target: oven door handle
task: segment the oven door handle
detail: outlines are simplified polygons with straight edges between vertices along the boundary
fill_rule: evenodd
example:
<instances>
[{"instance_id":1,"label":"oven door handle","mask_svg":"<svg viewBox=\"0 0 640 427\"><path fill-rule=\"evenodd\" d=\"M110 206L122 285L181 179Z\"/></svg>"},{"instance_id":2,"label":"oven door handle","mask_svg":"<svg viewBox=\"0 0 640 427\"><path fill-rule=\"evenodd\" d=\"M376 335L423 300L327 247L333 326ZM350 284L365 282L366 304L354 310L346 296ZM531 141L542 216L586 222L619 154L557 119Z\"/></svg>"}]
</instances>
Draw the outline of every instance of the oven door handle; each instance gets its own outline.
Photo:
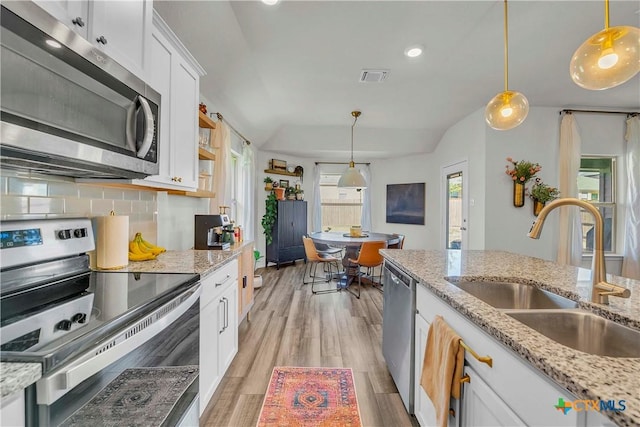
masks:
<instances>
[{"instance_id":1,"label":"oven door handle","mask_svg":"<svg viewBox=\"0 0 640 427\"><path fill-rule=\"evenodd\" d=\"M80 383L127 354L157 335L186 312L199 299L202 285L198 284L188 290L146 316L134 324L102 341L84 355L58 370L42 378L36 383L37 397L37 403L43 405L50 405Z\"/></svg>"}]
</instances>

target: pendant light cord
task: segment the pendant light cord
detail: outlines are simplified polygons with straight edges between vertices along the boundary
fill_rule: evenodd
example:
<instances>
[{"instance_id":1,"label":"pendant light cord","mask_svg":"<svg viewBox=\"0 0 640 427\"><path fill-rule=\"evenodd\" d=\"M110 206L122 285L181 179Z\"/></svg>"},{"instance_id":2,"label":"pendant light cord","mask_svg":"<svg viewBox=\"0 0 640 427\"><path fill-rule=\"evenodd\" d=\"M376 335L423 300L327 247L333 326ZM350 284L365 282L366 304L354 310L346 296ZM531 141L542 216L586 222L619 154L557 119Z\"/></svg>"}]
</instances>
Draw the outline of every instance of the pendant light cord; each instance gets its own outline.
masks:
<instances>
[{"instance_id":1,"label":"pendant light cord","mask_svg":"<svg viewBox=\"0 0 640 427\"><path fill-rule=\"evenodd\" d=\"M609 28L609 0L605 0L605 30L608 30Z\"/></svg>"},{"instance_id":2,"label":"pendant light cord","mask_svg":"<svg viewBox=\"0 0 640 427\"><path fill-rule=\"evenodd\" d=\"M507 0L504 0L504 72L505 92L509 91L508 90L508 33Z\"/></svg>"},{"instance_id":3,"label":"pendant light cord","mask_svg":"<svg viewBox=\"0 0 640 427\"><path fill-rule=\"evenodd\" d=\"M354 163L353 156L353 152L354 132L354 128L358 119L362 112L358 111L354 111L351 113L354 118L354 120L353 124L351 128L351 154L350 167L353 167Z\"/></svg>"}]
</instances>

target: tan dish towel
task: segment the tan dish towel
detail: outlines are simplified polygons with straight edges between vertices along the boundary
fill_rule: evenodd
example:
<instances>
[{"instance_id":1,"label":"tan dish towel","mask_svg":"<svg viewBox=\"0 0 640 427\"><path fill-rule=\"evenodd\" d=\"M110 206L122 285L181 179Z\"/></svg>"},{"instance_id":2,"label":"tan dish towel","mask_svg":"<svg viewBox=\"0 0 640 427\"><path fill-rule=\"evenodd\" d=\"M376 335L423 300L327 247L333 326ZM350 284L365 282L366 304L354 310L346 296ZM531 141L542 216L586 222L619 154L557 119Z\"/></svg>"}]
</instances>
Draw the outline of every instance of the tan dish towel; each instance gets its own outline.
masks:
<instances>
[{"instance_id":1,"label":"tan dish towel","mask_svg":"<svg viewBox=\"0 0 640 427\"><path fill-rule=\"evenodd\" d=\"M443 316L434 316L428 334L420 383L433 403L436 413L437 425L444 427L448 426L448 420L450 404L450 397L460 398L461 381L464 364L464 350L460 345L461 337L444 322Z\"/></svg>"}]
</instances>

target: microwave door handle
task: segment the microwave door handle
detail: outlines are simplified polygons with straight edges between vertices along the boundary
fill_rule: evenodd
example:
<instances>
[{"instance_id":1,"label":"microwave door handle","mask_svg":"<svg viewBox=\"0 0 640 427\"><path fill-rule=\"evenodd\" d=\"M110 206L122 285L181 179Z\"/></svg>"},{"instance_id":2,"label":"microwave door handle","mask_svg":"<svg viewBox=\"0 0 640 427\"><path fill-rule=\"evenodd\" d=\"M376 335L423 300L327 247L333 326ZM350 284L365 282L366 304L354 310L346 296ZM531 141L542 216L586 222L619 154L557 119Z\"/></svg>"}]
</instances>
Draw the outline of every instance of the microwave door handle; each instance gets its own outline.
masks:
<instances>
[{"instance_id":1,"label":"microwave door handle","mask_svg":"<svg viewBox=\"0 0 640 427\"><path fill-rule=\"evenodd\" d=\"M145 121L145 128L144 137L141 145L137 152L137 156L140 158L144 158L148 153L152 145L154 134L155 123L153 113L149 104L147 100L143 96L138 96L137 100L142 107L143 112Z\"/></svg>"},{"instance_id":2,"label":"microwave door handle","mask_svg":"<svg viewBox=\"0 0 640 427\"><path fill-rule=\"evenodd\" d=\"M126 126L125 130L126 136L126 144L128 149L132 152L136 152L136 110L137 110L135 101L127 107Z\"/></svg>"}]
</instances>

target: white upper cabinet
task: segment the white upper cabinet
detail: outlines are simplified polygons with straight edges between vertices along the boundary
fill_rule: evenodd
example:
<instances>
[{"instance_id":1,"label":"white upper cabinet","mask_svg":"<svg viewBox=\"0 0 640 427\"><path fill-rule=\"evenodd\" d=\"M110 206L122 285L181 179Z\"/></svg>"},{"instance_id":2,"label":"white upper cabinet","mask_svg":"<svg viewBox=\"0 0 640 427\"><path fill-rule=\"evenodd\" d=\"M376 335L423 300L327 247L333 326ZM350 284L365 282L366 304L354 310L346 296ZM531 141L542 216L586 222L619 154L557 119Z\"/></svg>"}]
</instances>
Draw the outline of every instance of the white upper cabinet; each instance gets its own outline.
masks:
<instances>
[{"instance_id":1,"label":"white upper cabinet","mask_svg":"<svg viewBox=\"0 0 640 427\"><path fill-rule=\"evenodd\" d=\"M35 3L64 24L85 38L112 58L140 78L146 80L145 70L148 58L152 21L152 0L108 1L66 0L36 0Z\"/></svg>"},{"instance_id":2,"label":"white upper cabinet","mask_svg":"<svg viewBox=\"0 0 640 427\"><path fill-rule=\"evenodd\" d=\"M150 86L161 94L159 149L159 174L142 180L135 180L134 183L171 189L193 191L198 188L198 122L199 78L204 75L204 71L173 33L159 15L154 12L153 19L148 79Z\"/></svg>"}]
</instances>

